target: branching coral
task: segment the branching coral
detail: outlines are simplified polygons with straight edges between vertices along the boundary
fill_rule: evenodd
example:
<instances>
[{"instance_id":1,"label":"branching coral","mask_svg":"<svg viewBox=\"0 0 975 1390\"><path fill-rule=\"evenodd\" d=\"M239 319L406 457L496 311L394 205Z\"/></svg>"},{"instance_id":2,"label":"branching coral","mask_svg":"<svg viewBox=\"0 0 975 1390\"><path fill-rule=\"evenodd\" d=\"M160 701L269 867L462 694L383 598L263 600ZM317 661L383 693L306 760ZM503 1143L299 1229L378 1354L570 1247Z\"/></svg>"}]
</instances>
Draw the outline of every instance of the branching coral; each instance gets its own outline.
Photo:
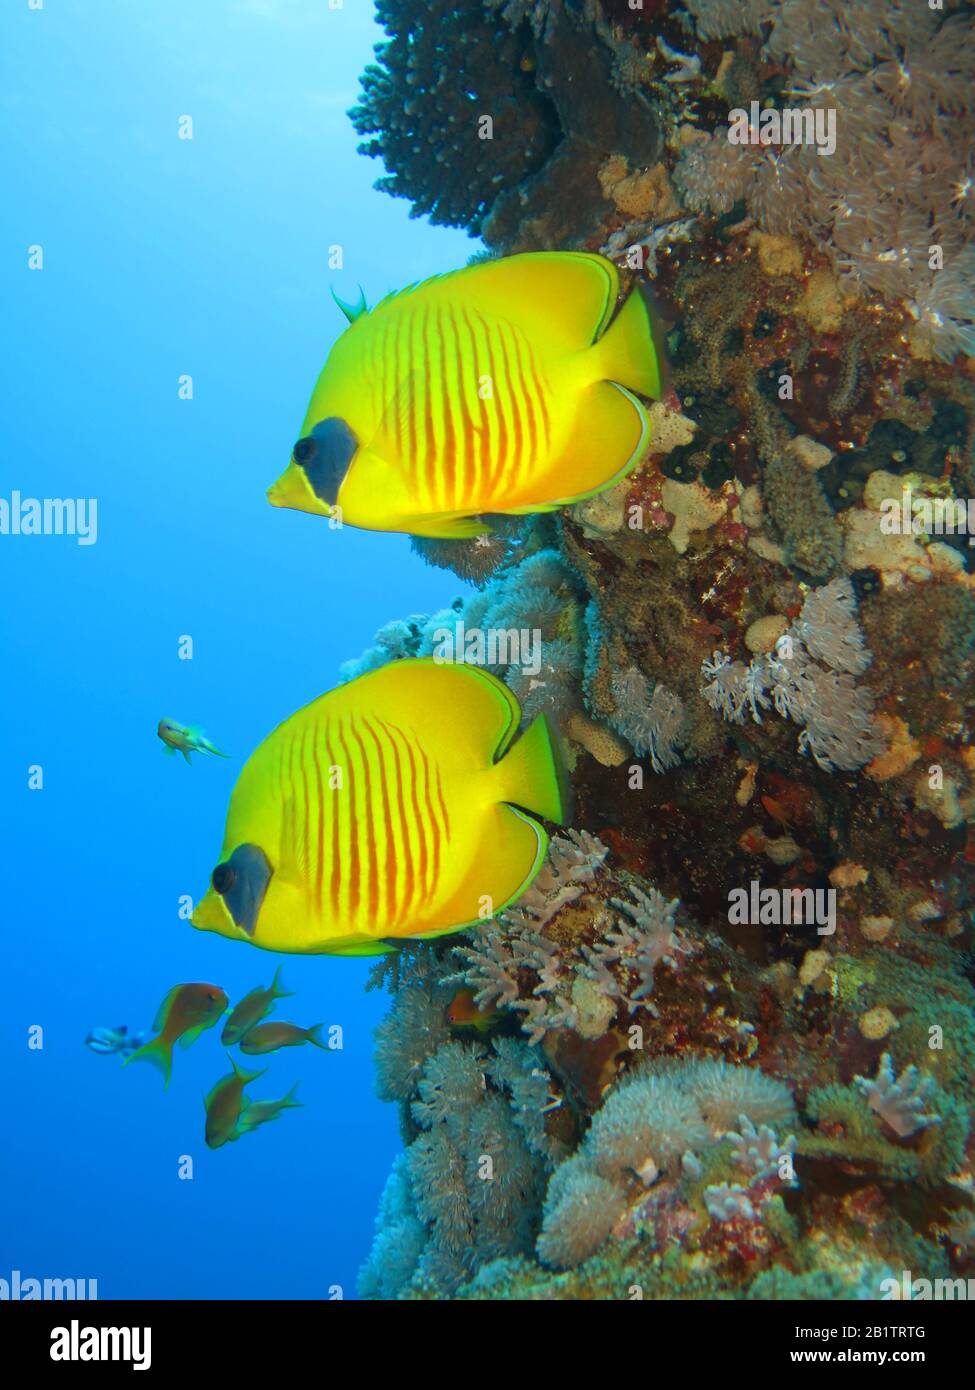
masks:
<instances>
[{"instance_id":1,"label":"branching coral","mask_svg":"<svg viewBox=\"0 0 975 1390\"><path fill-rule=\"evenodd\" d=\"M899 1077L895 1077L889 1053L880 1058L876 1079L872 1080L857 1076L855 1083L868 1102L871 1108L898 1137L904 1138L941 1122L941 1116L925 1113L926 1097L933 1083L932 1077L923 1077L913 1065L904 1069Z\"/></svg>"},{"instance_id":2,"label":"branching coral","mask_svg":"<svg viewBox=\"0 0 975 1390\"><path fill-rule=\"evenodd\" d=\"M634 971L639 983L626 997L630 1010L653 992L655 970L661 963L676 968L679 955L689 948L679 939L675 923L675 914L679 904L677 898L669 902L653 887L645 891L634 885L631 900L611 899L612 905L620 910L614 929L592 947L584 948L588 964L579 967L583 973L597 982L611 995L621 992L618 980L619 969L615 974L609 967L618 967L624 972Z\"/></svg>"},{"instance_id":3,"label":"branching coral","mask_svg":"<svg viewBox=\"0 0 975 1390\"><path fill-rule=\"evenodd\" d=\"M406 0L377 0L377 16L390 38L377 46L377 60L363 73L361 100L350 114L358 133L369 138L360 145L361 152L382 158L388 172L376 185L388 193L412 200L414 215L429 214L434 223L468 227L475 235L499 192L538 171L554 150L562 133L552 105L536 88L532 77L519 66L522 46L514 30L486 11L480 0L441 0L419 7ZM498 127L485 136L485 115Z\"/></svg>"},{"instance_id":4,"label":"branching coral","mask_svg":"<svg viewBox=\"0 0 975 1390\"><path fill-rule=\"evenodd\" d=\"M570 829L566 834L558 834L552 838L546 860L531 886L515 905L506 911L503 918L509 926L540 931L563 907L577 899L592 881L608 855L608 848L587 831Z\"/></svg>"},{"instance_id":5,"label":"branching coral","mask_svg":"<svg viewBox=\"0 0 975 1390\"><path fill-rule=\"evenodd\" d=\"M529 892L497 921L480 930L468 944L453 949L464 965L459 975L449 977L473 989L478 1007L510 1009L523 1015L522 1028L534 1046L552 1029L566 1028L586 1033L589 1009L580 1010L580 985L585 984L606 1007L602 1033L620 1002L632 1013L645 1005L653 991L655 972L663 965L675 970L692 948L676 928L677 899L669 901L650 885L630 884L630 898L608 898L615 913L601 912L599 930L574 953L566 952L545 930L588 889L609 851L588 832L569 831L569 836L555 836L548 860Z\"/></svg>"}]
</instances>

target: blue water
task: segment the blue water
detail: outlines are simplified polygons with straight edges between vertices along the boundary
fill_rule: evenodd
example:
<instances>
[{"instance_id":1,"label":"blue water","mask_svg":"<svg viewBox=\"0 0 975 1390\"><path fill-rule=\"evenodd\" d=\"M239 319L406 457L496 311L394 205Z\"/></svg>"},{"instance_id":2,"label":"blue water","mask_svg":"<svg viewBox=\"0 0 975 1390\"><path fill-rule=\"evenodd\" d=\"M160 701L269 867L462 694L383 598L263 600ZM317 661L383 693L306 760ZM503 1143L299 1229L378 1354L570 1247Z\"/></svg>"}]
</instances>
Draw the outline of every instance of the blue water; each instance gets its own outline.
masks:
<instances>
[{"instance_id":1,"label":"blue water","mask_svg":"<svg viewBox=\"0 0 975 1390\"><path fill-rule=\"evenodd\" d=\"M462 264L477 246L464 235L408 220L407 205L372 191L379 167L358 154L346 112L378 35L366 0L331 9L326 0L43 0L5 0L0 23L3 196L0 200L0 296L3 324L1 495L97 498L97 543L82 547L71 536L0 536L2 655L3 964L0 1276L97 1278L99 1297L350 1297L398 1138L394 1111L374 1098L370 1037L385 1000L363 991L367 965L338 959L278 957L192 929L179 915L180 895L201 896L220 847L227 800L242 760L281 719L336 682L338 663L359 653L387 618L444 605L463 587L413 556L404 537L329 530L324 520L269 508L263 492L284 466L326 351L344 323L328 294L374 299L401 284ZM343 1026L343 1052L294 1049L273 1056L254 1097L280 1097L296 1079L306 1107L214 1153L204 1146L202 1094L229 1068L216 1028L177 1056L169 1092L155 1070L93 1055L83 1041L94 1024L149 1028L161 997L178 981L210 980L234 998L270 978L279 960L294 997L277 1016ZM234 760L166 758L154 730L161 716L201 725ZM43 246L43 270L28 270L28 247ZM344 269L329 271L329 247L344 247ZM180 375L192 375L193 400L178 399ZM28 790L29 767L43 768L43 789ZM193 660L178 659L181 636L193 637ZM193 117L193 140L177 138L183 115ZM193 1158L193 1179L179 1179L181 1156ZM44 1047L27 1046L39 1026Z\"/></svg>"}]
</instances>

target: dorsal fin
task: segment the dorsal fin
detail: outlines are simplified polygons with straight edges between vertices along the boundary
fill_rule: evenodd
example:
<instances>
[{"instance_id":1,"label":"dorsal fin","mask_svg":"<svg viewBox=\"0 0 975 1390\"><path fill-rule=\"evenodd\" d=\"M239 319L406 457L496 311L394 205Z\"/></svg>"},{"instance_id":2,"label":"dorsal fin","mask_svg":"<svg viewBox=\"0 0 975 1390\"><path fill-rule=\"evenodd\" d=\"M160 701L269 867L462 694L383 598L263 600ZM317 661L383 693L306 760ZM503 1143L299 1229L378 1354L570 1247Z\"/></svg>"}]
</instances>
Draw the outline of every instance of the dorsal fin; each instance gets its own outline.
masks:
<instances>
[{"instance_id":1,"label":"dorsal fin","mask_svg":"<svg viewBox=\"0 0 975 1390\"><path fill-rule=\"evenodd\" d=\"M345 302L332 289L331 294L334 301L351 324L368 311L364 293L361 286L359 286L359 298L356 304L352 305Z\"/></svg>"}]
</instances>

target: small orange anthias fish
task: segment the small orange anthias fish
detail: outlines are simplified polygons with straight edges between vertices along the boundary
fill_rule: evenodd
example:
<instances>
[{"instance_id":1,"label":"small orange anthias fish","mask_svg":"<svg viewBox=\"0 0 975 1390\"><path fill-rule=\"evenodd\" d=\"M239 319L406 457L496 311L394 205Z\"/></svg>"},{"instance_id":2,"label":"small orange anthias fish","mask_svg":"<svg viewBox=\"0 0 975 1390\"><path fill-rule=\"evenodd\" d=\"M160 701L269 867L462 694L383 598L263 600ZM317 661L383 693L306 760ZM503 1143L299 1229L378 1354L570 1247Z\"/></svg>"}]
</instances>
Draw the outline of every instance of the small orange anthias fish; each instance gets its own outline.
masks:
<instances>
[{"instance_id":1,"label":"small orange anthias fish","mask_svg":"<svg viewBox=\"0 0 975 1390\"><path fill-rule=\"evenodd\" d=\"M239 1122L250 1102L243 1092L246 1085L264 1075L264 1071L246 1072L239 1068L235 1060L231 1058L232 1072L218 1081L205 1098L204 1104L206 1113L205 1138L208 1147L214 1149L237 1139L242 1131Z\"/></svg>"},{"instance_id":2,"label":"small orange anthias fish","mask_svg":"<svg viewBox=\"0 0 975 1390\"><path fill-rule=\"evenodd\" d=\"M495 1024L501 1016L497 1010L483 1010L477 1005L473 991L469 989L460 989L446 1008L446 1021L453 1027L472 1028L483 1034L488 1032Z\"/></svg>"},{"instance_id":3,"label":"small orange anthias fish","mask_svg":"<svg viewBox=\"0 0 975 1390\"><path fill-rule=\"evenodd\" d=\"M324 1050L329 1050L328 1045L321 1037L322 1022L310 1028L304 1029L290 1023L273 1021L259 1024L248 1031L240 1043L240 1050L247 1055L262 1055L284 1047L301 1045L308 1042Z\"/></svg>"},{"instance_id":4,"label":"small orange anthias fish","mask_svg":"<svg viewBox=\"0 0 975 1390\"><path fill-rule=\"evenodd\" d=\"M189 1047L203 1031L215 1025L228 1006L228 996L218 986L202 983L176 985L166 996L159 1008L153 1026L157 1031L157 1036L130 1056L124 1065L139 1060L148 1061L160 1069L168 1087L171 1074L173 1045L179 1040L184 1048Z\"/></svg>"},{"instance_id":5,"label":"small orange anthias fish","mask_svg":"<svg viewBox=\"0 0 975 1390\"><path fill-rule=\"evenodd\" d=\"M282 989L280 978L281 971L279 966L269 989L258 986L242 999L233 1009L222 1031L221 1040L227 1046L237 1043L272 1011L279 999L292 996L293 992Z\"/></svg>"}]
</instances>

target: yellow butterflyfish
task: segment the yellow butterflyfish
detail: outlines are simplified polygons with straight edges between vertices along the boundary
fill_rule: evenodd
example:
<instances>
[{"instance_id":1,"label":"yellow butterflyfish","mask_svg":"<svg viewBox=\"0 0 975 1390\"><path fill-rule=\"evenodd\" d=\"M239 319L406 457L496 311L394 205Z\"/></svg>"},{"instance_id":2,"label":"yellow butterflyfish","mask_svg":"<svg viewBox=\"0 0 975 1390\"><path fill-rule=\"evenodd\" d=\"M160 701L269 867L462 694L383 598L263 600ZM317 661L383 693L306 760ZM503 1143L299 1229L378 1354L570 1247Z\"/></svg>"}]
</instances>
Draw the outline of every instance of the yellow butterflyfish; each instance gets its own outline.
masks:
<instances>
[{"instance_id":1,"label":"yellow butterflyfish","mask_svg":"<svg viewBox=\"0 0 975 1390\"><path fill-rule=\"evenodd\" d=\"M508 686L476 666L408 658L384 666L322 696L284 721L249 757L231 796L222 851L208 891L191 917L193 925L273 951L365 955L382 953L400 938L429 938L480 923L522 895L544 862L549 839L539 818L562 824L568 811L560 750L546 720L541 714L519 737L520 706Z\"/></svg>"},{"instance_id":2,"label":"yellow butterflyfish","mask_svg":"<svg viewBox=\"0 0 975 1390\"><path fill-rule=\"evenodd\" d=\"M636 394L656 398L661 394L661 364L645 295L635 290L615 315L620 277L615 264L598 255L579 252L538 252L478 263L390 295L372 310L341 305L351 323L333 346L316 386L288 467L267 493L272 504L324 515L361 528L447 538L471 537L490 529L479 517L492 513L520 514L550 510L598 493L619 481L646 451L650 430L648 411Z\"/></svg>"}]
</instances>

